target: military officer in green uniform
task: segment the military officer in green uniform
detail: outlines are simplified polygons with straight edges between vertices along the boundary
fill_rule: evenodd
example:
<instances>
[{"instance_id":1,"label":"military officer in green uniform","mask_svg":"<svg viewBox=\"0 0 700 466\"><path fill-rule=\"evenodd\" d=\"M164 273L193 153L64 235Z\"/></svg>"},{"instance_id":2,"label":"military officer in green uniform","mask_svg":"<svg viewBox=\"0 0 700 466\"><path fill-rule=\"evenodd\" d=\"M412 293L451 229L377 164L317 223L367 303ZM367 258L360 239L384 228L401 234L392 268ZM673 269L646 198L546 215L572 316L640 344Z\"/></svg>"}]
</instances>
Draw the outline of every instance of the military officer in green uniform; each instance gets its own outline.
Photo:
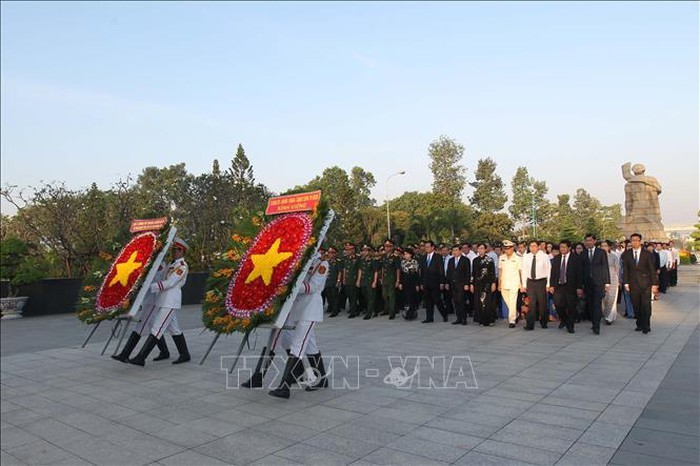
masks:
<instances>
[{"instance_id":1,"label":"military officer in green uniform","mask_svg":"<svg viewBox=\"0 0 700 466\"><path fill-rule=\"evenodd\" d=\"M349 242L345 243L345 256L342 261L342 277L343 291L349 303L348 308L349 313L348 318L355 318L358 314L357 303L358 299L357 292L357 282L359 262L359 258L355 252L355 245Z\"/></svg>"},{"instance_id":2,"label":"military officer in green uniform","mask_svg":"<svg viewBox=\"0 0 700 466\"><path fill-rule=\"evenodd\" d=\"M364 245L361 252L361 257L359 261L359 272L357 280L357 285L360 289L362 294L365 308L365 313L364 320L371 319L374 312L375 295L374 295L377 285L378 272L376 262L373 256L371 246Z\"/></svg>"},{"instance_id":3,"label":"military officer in green uniform","mask_svg":"<svg viewBox=\"0 0 700 466\"><path fill-rule=\"evenodd\" d=\"M395 252L393 240L386 240L384 246L384 253L381 258L381 272L382 296L384 303L384 312L388 313L390 321L395 318L396 308L396 290L400 284L401 264L401 257Z\"/></svg>"},{"instance_id":4,"label":"military officer in green uniform","mask_svg":"<svg viewBox=\"0 0 700 466\"><path fill-rule=\"evenodd\" d=\"M330 313L329 317L334 317L338 315L339 311L339 302L340 298L339 293L339 288L341 285L341 276L340 272L342 267L342 261L337 258L337 249L331 245L326 253L326 260L328 261L329 267L328 275L325 284L325 292L328 303L328 310Z\"/></svg>"}]
</instances>

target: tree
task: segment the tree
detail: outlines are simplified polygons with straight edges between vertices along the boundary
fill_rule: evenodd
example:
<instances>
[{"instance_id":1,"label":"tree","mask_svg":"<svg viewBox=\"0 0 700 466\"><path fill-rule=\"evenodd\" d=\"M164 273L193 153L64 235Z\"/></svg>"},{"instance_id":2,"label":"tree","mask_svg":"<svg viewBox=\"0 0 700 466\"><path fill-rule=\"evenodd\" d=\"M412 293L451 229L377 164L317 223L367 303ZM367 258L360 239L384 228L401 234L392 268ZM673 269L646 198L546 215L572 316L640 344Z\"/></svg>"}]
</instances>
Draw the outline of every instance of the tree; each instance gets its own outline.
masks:
<instances>
[{"instance_id":1,"label":"tree","mask_svg":"<svg viewBox=\"0 0 700 466\"><path fill-rule=\"evenodd\" d=\"M321 176L316 177L305 185L295 188L295 190L321 190L329 205L336 213L337 222L336 227L330 230L327 241L333 243L346 240L359 241L363 239L366 232L363 228L362 209L373 205L374 201L368 196L375 183L374 176L359 167L353 167L350 177L347 172L338 166L334 166L325 169Z\"/></svg>"},{"instance_id":2,"label":"tree","mask_svg":"<svg viewBox=\"0 0 700 466\"><path fill-rule=\"evenodd\" d=\"M574 224L581 238L586 234L593 234L599 236L601 232L599 221L599 212L601 208L601 202L591 195L583 188L578 188L575 195L573 204L574 216Z\"/></svg>"},{"instance_id":3,"label":"tree","mask_svg":"<svg viewBox=\"0 0 700 466\"><path fill-rule=\"evenodd\" d=\"M474 236L479 240L484 240L493 241L505 239L512 237L513 229L513 223L510 217L504 213L500 213L482 212L476 219L474 226Z\"/></svg>"},{"instance_id":4,"label":"tree","mask_svg":"<svg viewBox=\"0 0 700 466\"><path fill-rule=\"evenodd\" d=\"M429 145L430 169L433 175L433 193L437 198L441 206L449 210L455 210L460 203L466 180L465 168L461 163L464 152L463 146L447 136L442 135ZM452 222L449 227L454 237L456 225ZM454 212L448 217L455 217Z\"/></svg>"},{"instance_id":5,"label":"tree","mask_svg":"<svg viewBox=\"0 0 700 466\"><path fill-rule=\"evenodd\" d=\"M697 216L698 214L699 222L694 225L695 229L690 235L693 240L692 244L692 248L696 251L700 251L700 211L698 211Z\"/></svg>"},{"instance_id":6,"label":"tree","mask_svg":"<svg viewBox=\"0 0 700 466\"><path fill-rule=\"evenodd\" d=\"M490 158L483 158L478 161L477 169L475 173L475 181L469 183L474 189L473 195L471 196L470 201L473 207L480 212L497 212L502 210L507 200L507 196L504 190L502 178L495 174L496 168L496 162Z\"/></svg>"},{"instance_id":7,"label":"tree","mask_svg":"<svg viewBox=\"0 0 700 466\"><path fill-rule=\"evenodd\" d=\"M542 237L553 233L547 227L553 214L554 208L546 198L548 190L546 182L536 180L529 176L527 168L522 166L517 169L511 182L512 196L512 203L508 210L512 216L516 229L523 236L538 236ZM535 225L538 227L536 232L534 229Z\"/></svg>"}]
</instances>

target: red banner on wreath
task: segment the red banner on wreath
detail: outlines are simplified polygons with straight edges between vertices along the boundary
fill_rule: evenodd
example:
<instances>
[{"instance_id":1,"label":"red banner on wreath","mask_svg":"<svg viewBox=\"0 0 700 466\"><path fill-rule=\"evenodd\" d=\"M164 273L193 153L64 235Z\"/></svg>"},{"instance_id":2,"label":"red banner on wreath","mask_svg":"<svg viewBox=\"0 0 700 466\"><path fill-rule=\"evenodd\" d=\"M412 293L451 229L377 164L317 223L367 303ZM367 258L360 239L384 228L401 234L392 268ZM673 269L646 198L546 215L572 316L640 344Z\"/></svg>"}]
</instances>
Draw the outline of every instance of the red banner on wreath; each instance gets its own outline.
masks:
<instances>
[{"instance_id":1,"label":"red banner on wreath","mask_svg":"<svg viewBox=\"0 0 700 466\"><path fill-rule=\"evenodd\" d=\"M287 213L315 210L321 198L321 190L312 192L295 194L276 197L269 199L265 215L273 215Z\"/></svg>"},{"instance_id":2,"label":"red banner on wreath","mask_svg":"<svg viewBox=\"0 0 700 466\"><path fill-rule=\"evenodd\" d=\"M168 217L161 217L163 218L149 219L133 219L131 223L130 230L131 234L135 233L149 231L158 231L162 229L167 225L168 221Z\"/></svg>"}]
</instances>

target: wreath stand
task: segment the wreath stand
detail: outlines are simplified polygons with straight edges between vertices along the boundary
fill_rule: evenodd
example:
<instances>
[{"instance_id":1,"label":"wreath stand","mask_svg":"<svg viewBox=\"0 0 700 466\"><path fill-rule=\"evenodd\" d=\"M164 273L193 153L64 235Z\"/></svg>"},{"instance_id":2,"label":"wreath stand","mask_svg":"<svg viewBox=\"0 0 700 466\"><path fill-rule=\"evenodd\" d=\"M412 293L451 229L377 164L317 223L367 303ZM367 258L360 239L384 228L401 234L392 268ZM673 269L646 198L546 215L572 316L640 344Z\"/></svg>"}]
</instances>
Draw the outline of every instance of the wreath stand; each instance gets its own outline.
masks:
<instances>
[{"instance_id":1,"label":"wreath stand","mask_svg":"<svg viewBox=\"0 0 700 466\"><path fill-rule=\"evenodd\" d=\"M232 373L236 366L245 347L251 348L249 340L252 333L256 332L258 328L267 328L267 326L259 326L245 332L236 352L232 365L228 371L230 375ZM258 365L260 364L269 353L271 347L278 334L283 330L293 330L296 326L284 326L280 328L274 326L270 328L270 332L267 343L263 348L260 357ZM216 343L221 334L217 332L199 364L202 365L205 361Z\"/></svg>"},{"instance_id":2,"label":"wreath stand","mask_svg":"<svg viewBox=\"0 0 700 466\"><path fill-rule=\"evenodd\" d=\"M129 314L124 316L120 316L113 319L112 327L108 338L100 354L104 355L113 338L119 335L118 343L113 354L117 354L125 336L133 320L133 319ZM90 340L102 322L101 321L95 324L87 337L82 344L80 348L84 348Z\"/></svg>"}]
</instances>

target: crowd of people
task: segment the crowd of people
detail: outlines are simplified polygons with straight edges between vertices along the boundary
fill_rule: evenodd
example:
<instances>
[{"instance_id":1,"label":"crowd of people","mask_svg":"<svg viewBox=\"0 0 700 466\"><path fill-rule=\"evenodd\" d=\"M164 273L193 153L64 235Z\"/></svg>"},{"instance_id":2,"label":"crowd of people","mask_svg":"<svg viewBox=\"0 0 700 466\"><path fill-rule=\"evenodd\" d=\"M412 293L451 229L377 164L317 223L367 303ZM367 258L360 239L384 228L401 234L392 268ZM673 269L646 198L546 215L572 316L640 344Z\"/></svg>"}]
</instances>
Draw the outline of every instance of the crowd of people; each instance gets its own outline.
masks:
<instances>
[{"instance_id":1,"label":"crowd of people","mask_svg":"<svg viewBox=\"0 0 700 466\"><path fill-rule=\"evenodd\" d=\"M574 334L574 324L590 320L593 333L600 334L600 324L611 325L620 316L637 319L637 330L646 334L650 332L651 302L677 284L677 269L681 259L673 241L650 241L643 243L641 235L634 234L624 241L599 240L590 233L579 243L561 240L558 244L542 241L463 242L447 246L429 240L399 248L391 239L378 247L363 244L358 255L356 245L346 241L341 254L335 246L322 251L329 264L329 272L322 295L330 318L347 311L347 317L369 319L387 315L391 321L400 315L406 320L417 320L419 309L425 309L424 324L435 322L435 307L445 323L454 313L453 325L467 325L470 321L481 326L494 326L498 319L507 320L509 328L516 328L521 321L525 330L534 330L537 321L543 329L551 322L558 322L559 328Z\"/></svg>"}]
</instances>

